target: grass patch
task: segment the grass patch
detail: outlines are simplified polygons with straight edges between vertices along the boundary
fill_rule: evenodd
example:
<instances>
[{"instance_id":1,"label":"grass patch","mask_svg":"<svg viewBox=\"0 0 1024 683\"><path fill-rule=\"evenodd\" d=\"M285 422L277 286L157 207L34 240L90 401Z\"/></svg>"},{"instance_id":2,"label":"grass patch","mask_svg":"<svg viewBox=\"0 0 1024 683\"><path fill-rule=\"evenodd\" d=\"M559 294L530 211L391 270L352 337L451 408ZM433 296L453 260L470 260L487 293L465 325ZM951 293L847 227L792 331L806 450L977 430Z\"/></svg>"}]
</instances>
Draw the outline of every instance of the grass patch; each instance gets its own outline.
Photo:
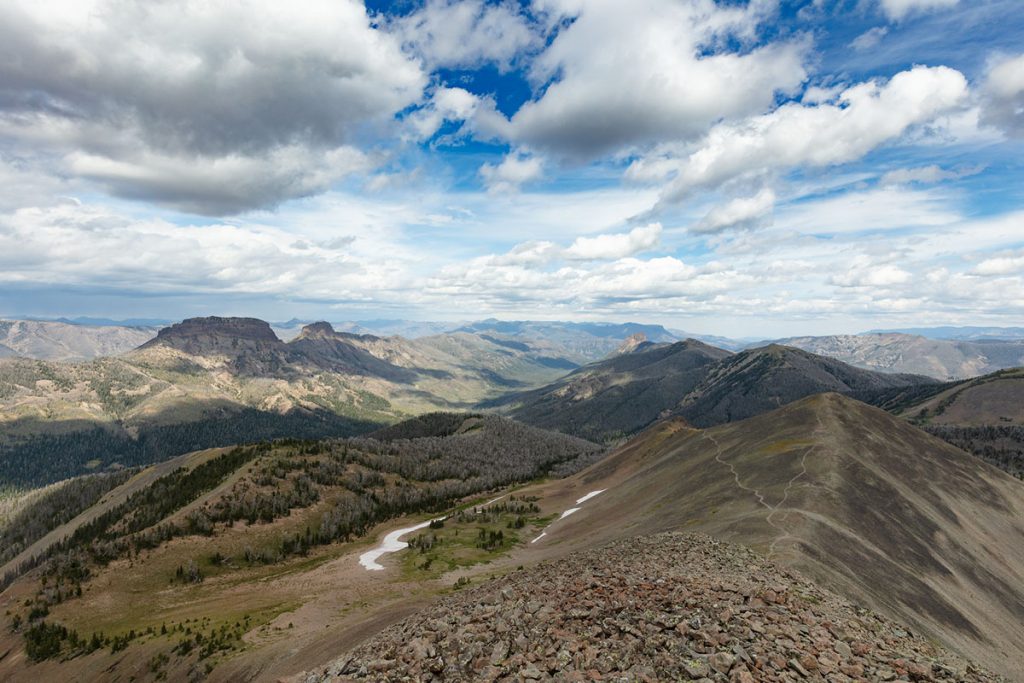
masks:
<instances>
[{"instance_id":1,"label":"grass patch","mask_svg":"<svg viewBox=\"0 0 1024 683\"><path fill-rule=\"evenodd\" d=\"M408 540L410 546L402 555L402 574L404 579L418 581L437 578L450 571L492 561L522 542L523 537L535 533L553 519L555 515L541 516L535 502L511 495L475 513L470 509L460 509L439 525L424 530Z\"/></svg>"}]
</instances>

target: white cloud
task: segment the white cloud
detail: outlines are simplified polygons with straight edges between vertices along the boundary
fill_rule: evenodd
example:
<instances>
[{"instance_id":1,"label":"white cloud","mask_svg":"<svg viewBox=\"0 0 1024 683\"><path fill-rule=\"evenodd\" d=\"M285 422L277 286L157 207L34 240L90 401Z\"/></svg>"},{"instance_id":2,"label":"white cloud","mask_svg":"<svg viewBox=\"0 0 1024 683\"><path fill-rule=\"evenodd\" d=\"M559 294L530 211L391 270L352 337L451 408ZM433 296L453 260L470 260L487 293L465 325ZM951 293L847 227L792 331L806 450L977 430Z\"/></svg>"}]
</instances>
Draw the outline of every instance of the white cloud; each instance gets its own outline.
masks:
<instances>
[{"instance_id":1,"label":"white cloud","mask_svg":"<svg viewBox=\"0 0 1024 683\"><path fill-rule=\"evenodd\" d=\"M541 38L518 6L510 1L495 5L477 0L462 1L450 0L428 0L424 6L412 14L393 20L387 28L399 36L404 46L425 61L429 67L466 68L493 62L504 70L523 52L537 45Z\"/></svg>"},{"instance_id":2,"label":"white cloud","mask_svg":"<svg viewBox=\"0 0 1024 683\"><path fill-rule=\"evenodd\" d=\"M978 167L958 170L946 170L936 165L928 165L930 166L897 169L887 172L879 179L879 184L883 186L894 186L918 183L923 184L935 184L947 180L955 180L979 173L982 169Z\"/></svg>"},{"instance_id":3,"label":"white cloud","mask_svg":"<svg viewBox=\"0 0 1024 683\"><path fill-rule=\"evenodd\" d=\"M995 257L983 259L973 270L973 273L978 275L985 276L1019 275L1024 273L1024 253L1016 253L1014 254L1005 254Z\"/></svg>"},{"instance_id":4,"label":"white cloud","mask_svg":"<svg viewBox=\"0 0 1024 683\"><path fill-rule=\"evenodd\" d=\"M982 123L994 126L1012 137L1024 137L1024 53L1016 56L999 58L991 64L987 72L982 90Z\"/></svg>"},{"instance_id":5,"label":"white cloud","mask_svg":"<svg viewBox=\"0 0 1024 683\"><path fill-rule=\"evenodd\" d=\"M21 209L0 220L0 280L8 284L47 284L58 282L65 286L100 286L113 289L127 288L137 295L149 293L237 293L296 296L334 300L363 300L386 294L390 289L411 287L407 263L396 256L404 250L393 249L371 261L352 256L352 239L325 244L299 238L284 230L256 224L177 225L158 219L139 219L91 205L65 204L47 208Z\"/></svg>"},{"instance_id":6,"label":"white cloud","mask_svg":"<svg viewBox=\"0 0 1024 683\"><path fill-rule=\"evenodd\" d=\"M958 5L958 0L880 0L880 6L883 12L890 20L899 21L903 19L910 14L923 11L931 11L950 8Z\"/></svg>"},{"instance_id":7,"label":"white cloud","mask_svg":"<svg viewBox=\"0 0 1024 683\"><path fill-rule=\"evenodd\" d=\"M424 140L431 138L445 122L461 122L472 118L480 105L481 101L477 96L462 88L439 87L431 95L428 102L407 117L407 121L414 131L416 140Z\"/></svg>"},{"instance_id":8,"label":"white cloud","mask_svg":"<svg viewBox=\"0 0 1024 683\"><path fill-rule=\"evenodd\" d=\"M884 187L869 190L844 192L838 195L791 203L776 210L776 225L805 234L823 235L842 233L880 232L912 228L933 229L958 223L963 218L953 204L954 197L947 192L938 190L911 190L898 187Z\"/></svg>"},{"instance_id":9,"label":"white cloud","mask_svg":"<svg viewBox=\"0 0 1024 683\"><path fill-rule=\"evenodd\" d=\"M76 176L93 179L110 188L114 194L133 199L151 200L186 212L214 215L229 215L256 208L270 208L285 200L324 192L335 182L350 174L369 170L372 166L370 158L356 148L345 146L325 151L311 150L301 146L291 145L267 151L261 156L227 155L197 163L195 157L162 155L144 151L121 160L79 152L70 153L65 160L65 167Z\"/></svg>"},{"instance_id":10,"label":"white cloud","mask_svg":"<svg viewBox=\"0 0 1024 683\"><path fill-rule=\"evenodd\" d=\"M876 47L889 32L888 27L881 26L871 28L858 36L848 45L858 51L865 51Z\"/></svg>"},{"instance_id":11,"label":"white cloud","mask_svg":"<svg viewBox=\"0 0 1024 683\"><path fill-rule=\"evenodd\" d=\"M695 225L689 229L694 233L715 233L730 229L747 229L759 226L769 219L775 202L775 194L771 189L765 188L752 197L743 197L734 199L722 205L716 206L710 211Z\"/></svg>"},{"instance_id":12,"label":"white cloud","mask_svg":"<svg viewBox=\"0 0 1024 683\"><path fill-rule=\"evenodd\" d=\"M519 144L573 158L590 158L632 146L699 137L717 120L761 112L773 104L776 93L794 91L805 79L804 59L810 44L802 39L735 51L727 47L730 41L749 44L761 23L771 14L773 3L756 2L744 7L722 7L708 0L579 3L574 0L550 0L539 4L555 21L573 19L532 63L531 77L544 94L522 106L501 133Z\"/></svg>"},{"instance_id":13,"label":"white cloud","mask_svg":"<svg viewBox=\"0 0 1024 683\"><path fill-rule=\"evenodd\" d=\"M579 237L564 252L565 257L572 260L578 260L621 259L653 248L659 245L662 232L662 226L656 222L646 226L635 228L627 233L597 235L592 237Z\"/></svg>"},{"instance_id":14,"label":"white cloud","mask_svg":"<svg viewBox=\"0 0 1024 683\"><path fill-rule=\"evenodd\" d=\"M222 213L225 205L266 206L265 185L253 184L259 194L242 197L230 181L194 193L182 183L178 166L191 162L194 168L215 163L267 166L278 156L307 153L314 177L320 175L323 155L342 154L361 125L388 120L399 110L418 101L427 80L418 63L403 54L396 38L372 28L363 4L354 0L314 0L293 5L266 0L235 0L199 5L182 0L157 3L111 0L6 2L0 10L0 78L5 84L0 130L13 144L47 150L57 156L75 152L114 167L137 166L152 158L156 164L107 178L109 188L118 195L144 194L153 201L192 205L199 212ZM320 185L316 177L295 178L292 172L270 191L272 203Z\"/></svg>"},{"instance_id":15,"label":"white cloud","mask_svg":"<svg viewBox=\"0 0 1024 683\"><path fill-rule=\"evenodd\" d=\"M842 287L887 287L907 283L913 278L911 273L894 264L882 264L876 265L869 263L867 259L860 259L844 273L831 277L831 282Z\"/></svg>"},{"instance_id":16,"label":"white cloud","mask_svg":"<svg viewBox=\"0 0 1024 683\"><path fill-rule=\"evenodd\" d=\"M484 183L490 192L499 193L515 192L524 184L539 179L543 174L543 162L541 158L524 154L520 152L512 152L507 155L500 164L495 165L489 164L482 165L479 172Z\"/></svg>"},{"instance_id":17,"label":"white cloud","mask_svg":"<svg viewBox=\"0 0 1024 683\"><path fill-rule=\"evenodd\" d=\"M714 187L737 177L755 175L796 166L826 166L856 160L876 147L901 135L911 126L929 121L939 114L959 106L967 97L967 83L962 74L946 67L916 67L895 75L885 84L872 81L853 86L842 92L837 103L812 106L789 103L768 114L740 123L721 124L713 128L701 145L679 164L676 178L665 191L662 201L668 203L681 201L700 188ZM646 161L640 160L633 164L642 166Z\"/></svg>"}]
</instances>

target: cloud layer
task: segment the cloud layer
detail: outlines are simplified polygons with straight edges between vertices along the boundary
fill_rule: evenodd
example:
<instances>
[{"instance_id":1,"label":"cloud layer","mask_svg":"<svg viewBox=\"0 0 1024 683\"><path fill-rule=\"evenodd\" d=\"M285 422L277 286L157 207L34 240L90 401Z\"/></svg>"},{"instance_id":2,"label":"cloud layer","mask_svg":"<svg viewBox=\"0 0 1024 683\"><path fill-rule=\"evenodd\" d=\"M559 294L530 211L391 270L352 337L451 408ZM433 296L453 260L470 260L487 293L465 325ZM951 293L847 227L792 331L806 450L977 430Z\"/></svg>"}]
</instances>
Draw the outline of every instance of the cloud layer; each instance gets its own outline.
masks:
<instances>
[{"instance_id":1,"label":"cloud layer","mask_svg":"<svg viewBox=\"0 0 1024 683\"><path fill-rule=\"evenodd\" d=\"M274 205L283 200L326 190L332 182L366 163L351 146L361 127L390 119L395 112L417 101L428 79L418 64L402 52L395 37L372 28L362 4L354 0L320 1L291 5L259 0L234 0L201 6L181 0L158 3L87 0L6 3L0 13L0 81L4 82L0 132L26 155L48 154L58 159L69 174L99 180L115 195L145 199L203 213L220 214ZM187 170L203 169L207 178L186 179Z\"/></svg>"},{"instance_id":2,"label":"cloud layer","mask_svg":"<svg viewBox=\"0 0 1024 683\"><path fill-rule=\"evenodd\" d=\"M1024 24L1010 0L880 0L804 3L799 12L779 1L643 0L627 3L604 0L417 0L366 7L356 0L317 0L289 5L262 0L144 2L140 0L14 1L0 6L0 290L0 305L31 313L33 298L20 292L103 291L129 302L172 294L207 311L246 296L255 315L345 316L352 306L387 316L456 317L479 315L649 319L718 331L762 334L764 326L880 327L879 318L917 323L1003 321L1024 315L1024 217L1019 189L1024 178L1024 59L1018 43Z\"/></svg>"}]
</instances>

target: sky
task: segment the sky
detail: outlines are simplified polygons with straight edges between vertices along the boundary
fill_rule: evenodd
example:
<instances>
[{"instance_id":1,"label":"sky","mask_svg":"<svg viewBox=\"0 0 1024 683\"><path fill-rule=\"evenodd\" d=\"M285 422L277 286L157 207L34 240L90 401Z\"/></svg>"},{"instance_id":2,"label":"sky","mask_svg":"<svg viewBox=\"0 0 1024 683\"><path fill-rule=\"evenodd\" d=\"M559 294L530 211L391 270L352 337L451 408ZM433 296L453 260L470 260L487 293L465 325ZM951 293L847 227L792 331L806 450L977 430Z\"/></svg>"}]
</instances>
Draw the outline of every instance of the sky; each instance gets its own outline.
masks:
<instances>
[{"instance_id":1,"label":"sky","mask_svg":"<svg viewBox=\"0 0 1024 683\"><path fill-rule=\"evenodd\" d=\"M418 320L514 319L648 322L699 333L757 337L841 333L902 326L1023 324L1024 312L1024 17L1018 0L588 0L457 1L249 0L6 0L0 3L0 315L175 319L197 315L248 315L270 320L402 318Z\"/></svg>"}]
</instances>

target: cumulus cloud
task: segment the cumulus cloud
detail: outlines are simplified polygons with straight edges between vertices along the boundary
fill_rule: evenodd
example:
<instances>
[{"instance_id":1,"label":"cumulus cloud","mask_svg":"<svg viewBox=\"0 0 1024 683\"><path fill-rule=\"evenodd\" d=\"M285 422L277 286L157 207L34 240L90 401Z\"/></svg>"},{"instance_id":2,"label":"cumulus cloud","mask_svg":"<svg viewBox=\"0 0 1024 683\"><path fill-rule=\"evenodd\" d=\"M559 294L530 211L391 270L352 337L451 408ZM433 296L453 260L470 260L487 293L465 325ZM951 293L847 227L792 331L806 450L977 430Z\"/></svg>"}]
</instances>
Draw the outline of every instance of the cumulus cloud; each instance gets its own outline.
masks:
<instances>
[{"instance_id":1,"label":"cumulus cloud","mask_svg":"<svg viewBox=\"0 0 1024 683\"><path fill-rule=\"evenodd\" d=\"M539 33L523 13L521 7L511 2L492 4L477 0L462 1L452 0L429 0L421 9L392 21L387 28L400 38L404 47L423 59L429 67L459 68L474 67L488 62L497 64L500 69L507 69L518 56L536 46L540 41Z\"/></svg>"},{"instance_id":2,"label":"cumulus cloud","mask_svg":"<svg viewBox=\"0 0 1024 683\"><path fill-rule=\"evenodd\" d=\"M710 211L695 225L689 229L694 233L716 233L731 229L750 229L764 224L770 217L775 201L775 194L771 189L765 188L752 197L743 197L734 199L724 204L715 207Z\"/></svg>"},{"instance_id":3,"label":"cumulus cloud","mask_svg":"<svg viewBox=\"0 0 1024 683\"><path fill-rule=\"evenodd\" d=\"M482 99L462 88L452 87L438 87L430 96L428 101L421 107L409 115L406 120L414 132L415 139L426 140L432 137L441 127L446 122L462 122L472 118L480 105Z\"/></svg>"},{"instance_id":4,"label":"cumulus cloud","mask_svg":"<svg viewBox=\"0 0 1024 683\"><path fill-rule=\"evenodd\" d=\"M591 158L628 147L701 136L717 120L761 112L773 104L777 92L793 92L806 78L804 63L810 44L801 39L736 50L737 43L748 47L760 26L771 13L772 2L753 2L743 7L721 6L707 0L580 3L576 0L549 0L539 4L555 22L564 24L551 42L532 62L530 75L541 96L524 104L504 127L494 131L520 144L572 158Z\"/></svg>"},{"instance_id":5,"label":"cumulus cloud","mask_svg":"<svg viewBox=\"0 0 1024 683\"><path fill-rule=\"evenodd\" d=\"M566 258L575 260L621 259L651 249L659 245L663 227L657 222L646 226L635 228L627 233L597 235L592 237L579 237L563 252Z\"/></svg>"},{"instance_id":6,"label":"cumulus cloud","mask_svg":"<svg viewBox=\"0 0 1024 683\"><path fill-rule=\"evenodd\" d=\"M871 264L865 259L860 259L844 273L832 276L831 282L842 287L887 287L909 282L912 278L911 273L894 264Z\"/></svg>"},{"instance_id":7,"label":"cumulus cloud","mask_svg":"<svg viewBox=\"0 0 1024 683\"><path fill-rule=\"evenodd\" d=\"M153 200L212 214L261 206L322 188L324 169L336 153L347 160L355 129L377 120L385 120L419 99L427 80L418 63L402 53L397 39L371 27L363 4L354 0L322 0L290 6L268 0L234 0L199 6L180 0L159 3L100 0L67 1L7 2L0 11L0 78L6 86L0 105L0 131L17 143L48 149L55 156L76 152L86 155L114 192L128 197L140 193ZM249 195L243 197L229 174L220 186L226 197L216 197L218 187L204 186L197 193L182 185L179 166L213 164L269 167L277 159L308 154L310 171L295 165L281 178L265 170Z\"/></svg>"},{"instance_id":8,"label":"cumulus cloud","mask_svg":"<svg viewBox=\"0 0 1024 683\"><path fill-rule=\"evenodd\" d=\"M797 166L826 166L856 160L878 146L899 136L912 126L930 121L939 114L959 106L967 97L967 81L958 71L945 67L917 67L894 75L886 84L870 81L847 88L838 97L836 102L811 106L790 102L770 113L739 123L724 123L714 127L699 146L676 165L676 176L663 195L662 203L672 203L686 199L697 189L713 187L735 178L755 175ZM647 160L641 159L633 163L634 173L642 173Z\"/></svg>"},{"instance_id":9,"label":"cumulus cloud","mask_svg":"<svg viewBox=\"0 0 1024 683\"><path fill-rule=\"evenodd\" d=\"M957 5L959 0L880 0L880 7L883 12L890 20L899 21L903 19L910 14L922 11L928 11L951 8Z\"/></svg>"},{"instance_id":10,"label":"cumulus cloud","mask_svg":"<svg viewBox=\"0 0 1024 683\"><path fill-rule=\"evenodd\" d=\"M982 91L982 123L996 127L1011 137L1024 138L1024 54L1013 56L1004 56L993 62L988 69Z\"/></svg>"},{"instance_id":11,"label":"cumulus cloud","mask_svg":"<svg viewBox=\"0 0 1024 683\"><path fill-rule=\"evenodd\" d=\"M1024 271L1024 253L1019 252L1002 254L982 260L973 270L973 274L985 276L1021 275Z\"/></svg>"},{"instance_id":12,"label":"cumulus cloud","mask_svg":"<svg viewBox=\"0 0 1024 683\"><path fill-rule=\"evenodd\" d=\"M495 165L489 164L482 165L479 172L484 183L490 192L497 193L504 193L517 191L521 185L539 179L543 174L543 162L541 158L518 152L512 152L507 155L500 164Z\"/></svg>"}]
</instances>

